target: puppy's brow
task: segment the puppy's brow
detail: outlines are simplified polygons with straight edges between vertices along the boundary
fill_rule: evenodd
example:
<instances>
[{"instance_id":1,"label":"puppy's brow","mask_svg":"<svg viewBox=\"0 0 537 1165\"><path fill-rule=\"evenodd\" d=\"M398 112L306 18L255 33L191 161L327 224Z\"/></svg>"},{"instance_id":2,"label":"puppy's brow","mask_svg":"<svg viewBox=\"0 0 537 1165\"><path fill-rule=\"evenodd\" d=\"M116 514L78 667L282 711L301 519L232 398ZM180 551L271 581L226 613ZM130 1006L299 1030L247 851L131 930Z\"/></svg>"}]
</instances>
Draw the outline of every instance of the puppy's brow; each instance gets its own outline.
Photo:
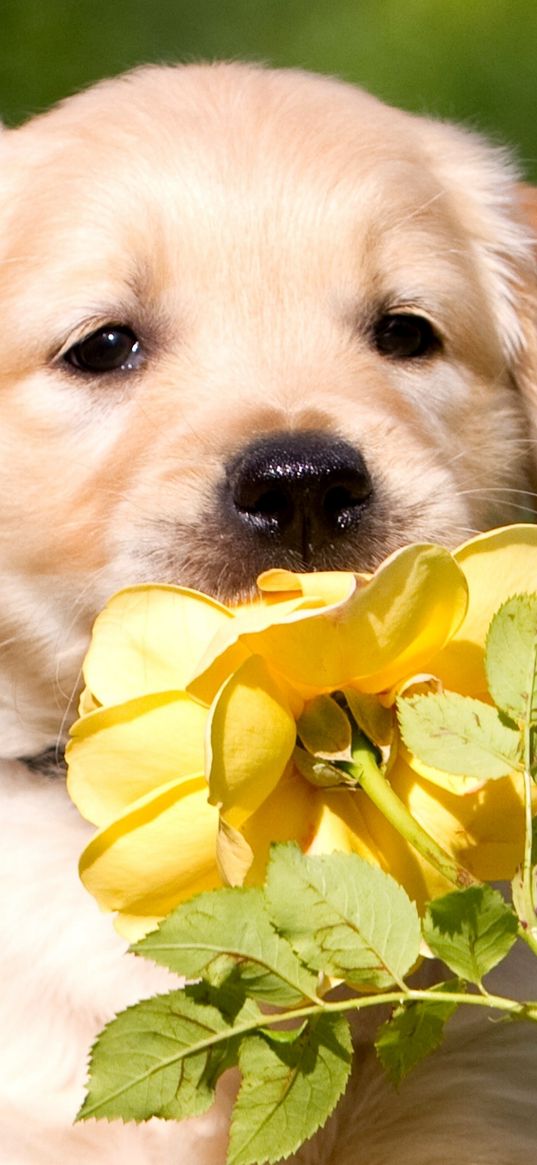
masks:
<instances>
[{"instance_id":1,"label":"puppy's brow","mask_svg":"<svg viewBox=\"0 0 537 1165\"><path fill-rule=\"evenodd\" d=\"M106 324L117 324L130 325L135 329L140 313L139 305L127 298L123 299L118 298L105 303L81 306L79 310L72 310L70 319L64 319L62 330L57 332L50 344L51 359L61 356L68 347L80 339Z\"/></svg>"},{"instance_id":2,"label":"puppy's brow","mask_svg":"<svg viewBox=\"0 0 537 1165\"><path fill-rule=\"evenodd\" d=\"M440 190L424 201L419 205L394 222L388 223L386 229L391 232L397 230L406 225L412 220L421 218L428 209L440 199L445 198L446 194L445 190Z\"/></svg>"},{"instance_id":3,"label":"puppy's brow","mask_svg":"<svg viewBox=\"0 0 537 1165\"><path fill-rule=\"evenodd\" d=\"M132 264L126 278L125 283L133 302L140 304L145 304L150 300L152 291L154 291L154 286L148 266L145 262L139 261Z\"/></svg>"}]
</instances>

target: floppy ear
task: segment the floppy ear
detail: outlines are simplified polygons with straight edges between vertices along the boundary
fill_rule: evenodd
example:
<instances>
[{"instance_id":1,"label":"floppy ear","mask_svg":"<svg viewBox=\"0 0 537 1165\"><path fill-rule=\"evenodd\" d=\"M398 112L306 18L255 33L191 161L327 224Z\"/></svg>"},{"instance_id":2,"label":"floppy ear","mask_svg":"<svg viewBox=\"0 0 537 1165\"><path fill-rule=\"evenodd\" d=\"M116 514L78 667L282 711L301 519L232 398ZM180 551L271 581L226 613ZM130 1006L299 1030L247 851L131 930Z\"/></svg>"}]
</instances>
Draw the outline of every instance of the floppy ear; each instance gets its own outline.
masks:
<instances>
[{"instance_id":1,"label":"floppy ear","mask_svg":"<svg viewBox=\"0 0 537 1165\"><path fill-rule=\"evenodd\" d=\"M535 478L537 483L537 188L521 184L517 188L517 198L521 216L530 229L533 246L533 261L520 290L520 319L523 335L523 341L514 364L514 378L526 406L532 440L532 460Z\"/></svg>"},{"instance_id":2,"label":"floppy ear","mask_svg":"<svg viewBox=\"0 0 537 1165\"><path fill-rule=\"evenodd\" d=\"M477 134L449 124L424 120L421 124L422 141L448 204L465 231L468 248L480 276L483 293L493 313L506 364L525 405L529 424L531 461L537 485L537 189L521 184L508 151L492 145Z\"/></svg>"},{"instance_id":3,"label":"floppy ear","mask_svg":"<svg viewBox=\"0 0 537 1165\"><path fill-rule=\"evenodd\" d=\"M522 211L525 217L536 233L536 248L537 246L537 187L523 183L520 183L517 188L517 193Z\"/></svg>"}]
</instances>

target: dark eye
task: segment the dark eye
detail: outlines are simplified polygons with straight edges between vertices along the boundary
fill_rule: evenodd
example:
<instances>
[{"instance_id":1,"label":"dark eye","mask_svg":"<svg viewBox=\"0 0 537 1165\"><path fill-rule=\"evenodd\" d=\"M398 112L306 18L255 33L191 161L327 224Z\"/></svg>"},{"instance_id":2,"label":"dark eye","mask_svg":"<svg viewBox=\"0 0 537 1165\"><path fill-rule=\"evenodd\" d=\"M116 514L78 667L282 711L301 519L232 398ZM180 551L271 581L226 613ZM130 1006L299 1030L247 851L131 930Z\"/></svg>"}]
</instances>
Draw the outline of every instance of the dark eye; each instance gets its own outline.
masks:
<instances>
[{"instance_id":1,"label":"dark eye","mask_svg":"<svg viewBox=\"0 0 537 1165\"><path fill-rule=\"evenodd\" d=\"M440 348L441 342L431 323L425 318L417 315L402 313L394 313L382 316L377 322L374 329L374 343L380 354L394 358L401 359L417 358L427 355Z\"/></svg>"},{"instance_id":2,"label":"dark eye","mask_svg":"<svg viewBox=\"0 0 537 1165\"><path fill-rule=\"evenodd\" d=\"M94 374L102 374L118 370L128 371L139 367L143 357L140 342L129 327L111 324L103 326L71 347L63 357L66 362L77 369Z\"/></svg>"}]
</instances>

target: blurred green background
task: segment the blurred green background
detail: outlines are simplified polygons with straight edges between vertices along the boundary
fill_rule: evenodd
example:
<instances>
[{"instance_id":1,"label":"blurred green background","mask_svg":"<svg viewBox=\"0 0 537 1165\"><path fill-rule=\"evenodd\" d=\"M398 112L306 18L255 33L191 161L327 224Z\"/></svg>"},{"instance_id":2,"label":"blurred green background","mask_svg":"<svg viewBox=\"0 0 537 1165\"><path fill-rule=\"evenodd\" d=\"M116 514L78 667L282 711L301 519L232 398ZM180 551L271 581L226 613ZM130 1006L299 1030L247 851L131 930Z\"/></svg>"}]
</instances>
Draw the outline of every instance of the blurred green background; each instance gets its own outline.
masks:
<instances>
[{"instance_id":1,"label":"blurred green background","mask_svg":"<svg viewBox=\"0 0 537 1165\"><path fill-rule=\"evenodd\" d=\"M498 141L511 143L527 176L537 179L537 0L0 0L0 114L11 125L96 79L146 61L176 61L219 57L252 59L334 73L363 84L385 100L421 112L457 119L484 131Z\"/></svg>"}]
</instances>

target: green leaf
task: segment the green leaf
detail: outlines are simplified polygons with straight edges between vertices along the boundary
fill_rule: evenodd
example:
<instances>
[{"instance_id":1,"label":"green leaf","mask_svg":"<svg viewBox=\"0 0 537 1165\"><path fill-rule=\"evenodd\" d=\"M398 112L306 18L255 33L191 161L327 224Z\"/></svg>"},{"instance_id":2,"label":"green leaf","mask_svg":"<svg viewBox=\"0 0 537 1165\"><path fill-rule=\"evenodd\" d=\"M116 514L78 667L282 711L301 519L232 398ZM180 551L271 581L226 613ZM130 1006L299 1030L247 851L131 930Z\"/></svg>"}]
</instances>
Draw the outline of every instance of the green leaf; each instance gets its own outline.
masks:
<instances>
[{"instance_id":1,"label":"green leaf","mask_svg":"<svg viewBox=\"0 0 537 1165\"><path fill-rule=\"evenodd\" d=\"M260 1028L260 1034L269 1038L271 1043L292 1043L299 1039L310 1022L306 1019L300 1024L291 1028L284 1028L266 1027Z\"/></svg>"},{"instance_id":2,"label":"green leaf","mask_svg":"<svg viewBox=\"0 0 537 1165\"><path fill-rule=\"evenodd\" d=\"M233 1112L227 1165L265 1165L289 1156L325 1122L345 1089L351 1067L352 1045L348 1023L342 1016L325 1015L311 1021L295 1041L283 1044L259 1037L252 1037L243 1041L239 1055L239 1064L243 1080Z\"/></svg>"},{"instance_id":3,"label":"green leaf","mask_svg":"<svg viewBox=\"0 0 537 1165\"><path fill-rule=\"evenodd\" d=\"M515 941L517 932L517 919L511 907L506 904L500 894L487 885L479 885L450 893L429 903L423 923L423 935L432 952L444 961L456 974L469 981L479 984L483 976L501 961L508 952Z\"/></svg>"},{"instance_id":4,"label":"green leaf","mask_svg":"<svg viewBox=\"0 0 537 1165\"><path fill-rule=\"evenodd\" d=\"M531 824L531 876L526 877L524 868L521 864L517 869L511 883L512 905L525 931L530 933L537 941L537 920L534 907L535 889L537 885L537 817L533 817Z\"/></svg>"},{"instance_id":5,"label":"green leaf","mask_svg":"<svg viewBox=\"0 0 537 1165\"><path fill-rule=\"evenodd\" d=\"M237 1013L233 1024L216 1007L198 1001L195 986L143 1001L122 1012L106 1026L93 1047L90 1059L88 1092L78 1118L101 1117L141 1121L153 1116L178 1120L204 1112L213 1101L215 1084L221 1072L238 1059L239 1033L234 1033L234 1028L248 1022L262 1021L262 1016L253 1001L246 1001Z\"/></svg>"},{"instance_id":6,"label":"green leaf","mask_svg":"<svg viewBox=\"0 0 537 1165\"><path fill-rule=\"evenodd\" d=\"M351 737L351 726L348 716L335 700L330 695L320 695L307 702L297 724L298 735L307 751L313 755L327 760L350 759Z\"/></svg>"},{"instance_id":7,"label":"green leaf","mask_svg":"<svg viewBox=\"0 0 537 1165\"><path fill-rule=\"evenodd\" d=\"M457 1000L452 1003L434 999L434 991L461 991L461 986L458 980L451 980L444 983L437 984L430 994L430 999L422 1001L412 1001L397 1008L389 1019L379 1028L375 1042L375 1047L381 1063L393 1083L398 1086L407 1074L431 1052L439 1046L443 1037L445 1023L459 1006Z\"/></svg>"},{"instance_id":8,"label":"green leaf","mask_svg":"<svg viewBox=\"0 0 537 1165\"><path fill-rule=\"evenodd\" d=\"M132 947L135 953L151 959L190 979L203 977L214 983L222 983L228 975L234 974L244 985L247 994L274 1004L289 1005L300 1003L304 998L316 998L317 976L303 966L287 942L275 930L268 913L262 889L225 888L200 894L174 910L157 929Z\"/></svg>"},{"instance_id":9,"label":"green leaf","mask_svg":"<svg viewBox=\"0 0 537 1165\"><path fill-rule=\"evenodd\" d=\"M491 695L497 705L516 722L537 720L537 696L535 678L537 667L537 594L527 594L512 597L502 605L492 620L487 637L485 663L488 684Z\"/></svg>"},{"instance_id":10,"label":"green leaf","mask_svg":"<svg viewBox=\"0 0 537 1165\"><path fill-rule=\"evenodd\" d=\"M341 853L312 857L305 857L295 845L272 846L265 892L273 922L308 966L362 988L366 985L381 989L401 980L418 958L420 938L418 913L415 906L398 883L382 871L356 856Z\"/></svg>"},{"instance_id":11,"label":"green leaf","mask_svg":"<svg viewBox=\"0 0 537 1165\"><path fill-rule=\"evenodd\" d=\"M497 709L480 701L451 692L439 694L417 695L397 700L398 717L404 744L423 763L439 770L469 778L494 779L508 775L520 766L521 742L519 732L505 723Z\"/></svg>"}]
</instances>

